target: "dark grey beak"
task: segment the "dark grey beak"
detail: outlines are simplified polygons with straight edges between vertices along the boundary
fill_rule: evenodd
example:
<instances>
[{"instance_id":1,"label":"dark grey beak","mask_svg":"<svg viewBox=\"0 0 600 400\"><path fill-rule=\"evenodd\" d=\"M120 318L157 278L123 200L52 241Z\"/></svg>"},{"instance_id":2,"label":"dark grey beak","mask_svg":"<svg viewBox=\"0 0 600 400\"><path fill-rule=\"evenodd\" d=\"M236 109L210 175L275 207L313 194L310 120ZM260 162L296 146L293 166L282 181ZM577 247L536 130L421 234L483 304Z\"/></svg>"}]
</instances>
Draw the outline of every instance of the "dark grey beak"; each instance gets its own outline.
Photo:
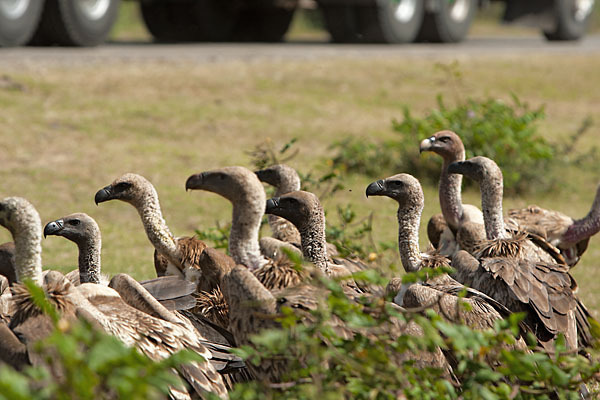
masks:
<instances>
[{"instance_id":1,"label":"dark grey beak","mask_svg":"<svg viewBox=\"0 0 600 400\"><path fill-rule=\"evenodd\" d=\"M369 184L366 190L366 197L373 196L382 195L385 189L385 185L383 180L378 180Z\"/></svg>"},{"instance_id":2,"label":"dark grey beak","mask_svg":"<svg viewBox=\"0 0 600 400\"><path fill-rule=\"evenodd\" d=\"M192 175L186 180L186 182L185 186L186 190L186 191L191 190L197 189L201 189L203 183L204 173L200 173Z\"/></svg>"},{"instance_id":3,"label":"dark grey beak","mask_svg":"<svg viewBox=\"0 0 600 400\"><path fill-rule=\"evenodd\" d=\"M112 199L112 187L113 186L109 185L99 190L95 195L95 204L98 205L98 204Z\"/></svg>"},{"instance_id":4,"label":"dark grey beak","mask_svg":"<svg viewBox=\"0 0 600 400\"><path fill-rule=\"evenodd\" d=\"M280 198L276 197L274 198L268 199L266 203L266 208L265 213L270 214L276 209L280 206L279 205Z\"/></svg>"},{"instance_id":5,"label":"dark grey beak","mask_svg":"<svg viewBox=\"0 0 600 400\"><path fill-rule=\"evenodd\" d=\"M44 232L43 230L44 237L46 237L50 235L55 235L64 228L64 221L61 219L58 220L49 222L44 228Z\"/></svg>"}]
</instances>

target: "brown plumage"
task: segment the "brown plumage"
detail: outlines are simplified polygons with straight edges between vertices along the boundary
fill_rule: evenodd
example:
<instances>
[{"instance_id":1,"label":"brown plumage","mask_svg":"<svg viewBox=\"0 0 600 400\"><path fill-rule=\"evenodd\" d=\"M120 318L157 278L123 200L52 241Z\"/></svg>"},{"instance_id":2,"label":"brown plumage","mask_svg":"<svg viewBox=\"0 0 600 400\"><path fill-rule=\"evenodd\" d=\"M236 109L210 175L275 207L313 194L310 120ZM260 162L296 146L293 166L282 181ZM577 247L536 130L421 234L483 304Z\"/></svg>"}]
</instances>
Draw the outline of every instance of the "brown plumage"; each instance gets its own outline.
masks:
<instances>
[{"instance_id":1,"label":"brown plumage","mask_svg":"<svg viewBox=\"0 0 600 400\"><path fill-rule=\"evenodd\" d=\"M218 287L209 292L198 292L195 297L196 299L196 305L194 311L206 317L213 323L221 327L226 328L229 326L229 307L221 291L220 287Z\"/></svg>"},{"instance_id":2,"label":"brown plumage","mask_svg":"<svg viewBox=\"0 0 600 400\"><path fill-rule=\"evenodd\" d=\"M119 200L129 203L138 211L148 238L155 248L154 260L157 276L172 275L181 276L195 283L200 279L200 268L198 264L198 258L206 247L205 243L194 237L187 237L175 238L163 218L157 193L153 185L146 179L138 174L126 173L96 193L95 198L96 204L112 200Z\"/></svg>"},{"instance_id":3,"label":"brown plumage","mask_svg":"<svg viewBox=\"0 0 600 400\"><path fill-rule=\"evenodd\" d=\"M594 200L591 208L587 215L582 219L576 220L558 211L545 209L535 205L528 206L527 208L509 210L508 216L517 222L521 228L530 231L534 231L558 248L566 260L569 266L575 266L587 248L590 237L600 231L600 184L597 188Z\"/></svg>"},{"instance_id":4,"label":"brown plumage","mask_svg":"<svg viewBox=\"0 0 600 400\"><path fill-rule=\"evenodd\" d=\"M464 174L476 180L480 185L482 196L482 205L487 241L479 244L476 248L477 258L470 259L468 255L464 254L452 261L458 280L487 294L504 304L512 311L527 311L527 321L534 329L537 337L544 346L548 347L559 332L564 333L569 346L573 348L577 347L578 338L583 343L588 342L584 330L577 330L576 325L585 325L589 324L580 311L584 306L578 307L579 302L574 293L577 284L568 273L568 267L564 264L557 264L556 260L561 258L560 253L542 238L532 233L514 232L508 235L502 214L502 173L493 161L484 157L475 157L466 161L453 163L449 168L449 172Z\"/></svg>"}]
</instances>

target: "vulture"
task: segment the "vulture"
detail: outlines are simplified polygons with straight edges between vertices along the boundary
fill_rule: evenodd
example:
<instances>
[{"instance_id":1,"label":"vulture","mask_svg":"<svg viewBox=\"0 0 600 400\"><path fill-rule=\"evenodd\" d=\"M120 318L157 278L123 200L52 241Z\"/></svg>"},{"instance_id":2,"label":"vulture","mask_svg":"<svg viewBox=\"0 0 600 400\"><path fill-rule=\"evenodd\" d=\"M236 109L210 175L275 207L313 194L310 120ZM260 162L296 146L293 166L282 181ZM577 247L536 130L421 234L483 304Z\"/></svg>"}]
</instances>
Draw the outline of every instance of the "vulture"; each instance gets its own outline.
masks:
<instances>
[{"instance_id":1,"label":"vulture","mask_svg":"<svg viewBox=\"0 0 600 400\"><path fill-rule=\"evenodd\" d=\"M453 259L452 265L456 271L455 278L467 285L484 292L514 311L527 311L526 321L533 329L543 348L552 349L552 342L558 333L563 333L570 348L577 348L578 343L585 346L591 344L590 326L588 320L589 312L575 294L578 285L568 272L569 268L556 248L536 234L519 231L508 234L502 211L503 180L501 171L491 159L484 157L475 157L465 161L453 163L449 167L449 172L463 174L477 181L480 185L485 229L487 240L480 241L475 247L475 256L463 251L458 252Z\"/></svg>"},{"instance_id":2,"label":"vulture","mask_svg":"<svg viewBox=\"0 0 600 400\"><path fill-rule=\"evenodd\" d=\"M131 173L126 173L117 179L111 184L99 190L95 195L95 203L97 204L111 200L122 200L132 205L138 211L148 238L155 248L154 259L157 276L171 275L178 276L197 284L200 278L200 268L198 264L198 260L201 254L206 247L205 243L194 237L183 237L175 238L169 229L162 215L157 192L152 184L142 176Z\"/></svg>"},{"instance_id":3,"label":"vulture","mask_svg":"<svg viewBox=\"0 0 600 400\"><path fill-rule=\"evenodd\" d=\"M255 172L260 180L273 186L277 189L272 197L279 197L289 192L299 191L301 186L300 178L296 170L291 167L284 164L278 164ZM301 250L301 236L296 227L285 219L269 213L268 218L269 224L273 233L273 238L283 242L284 248L291 249L285 244L289 243ZM277 243L270 238L266 237L260 239L261 248L268 248L273 246L282 245L281 242ZM330 257L338 256L337 248L332 244L326 242L327 252ZM268 256L263 250L263 254Z\"/></svg>"},{"instance_id":4,"label":"vulture","mask_svg":"<svg viewBox=\"0 0 600 400\"><path fill-rule=\"evenodd\" d=\"M209 362L184 364L179 367L178 373L191 387L190 392L202 396L210 392L224 399L227 395L227 389L222 378L211 361L212 355L205 343L208 343L189 324L166 309L138 283L124 274L117 275L111 282L111 286L118 287L148 312L133 307L113 288L91 283L83 283L76 288L58 272L49 271L43 279L41 263L41 245L42 233L40 217L34 207L23 198L11 197L0 200L0 224L11 232L15 245L15 261L17 282L29 279L43 287L60 309L79 315L121 340L125 345L134 346L153 360L159 360L183 349L193 350ZM49 319L36 308L24 289L13 289L15 312L8 327L3 325L1 334L7 337L8 341L2 340L1 346L15 345L10 349L11 362L26 360L26 355L30 360L33 355L27 349L34 341L38 340L43 331L32 317L40 317L45 320L44 325L49 333ZM191 398L180 388L171 388L171 397L176 398ZM0 349L1 357L5 357L4 349ZM44 280L53 284L45 284ZM221 365L220 359L216 364Z\"/></svg>"},{"instance_id":5,"label":"vulture","mask_svg":"<svg viewBox=\"0 0 600 400\"><path fill-rule=\"evenodd\" d=\"M513 209L508 211L508 217L517 222L519 226L528 231L538 232L552 244L558 248L570 267L575 266L587 248L590 238L600 231L600 184L597 188L594 200L591 209L584 218L576 220L558 211L549 210L533 205L523 209Z\"/></svg>"},{"instance_id":6,"label":"vulture","mask_svg":"<svg viewBox=\"0 0 600 400\"><path fill-rule=\"evenodd\" d=\"M257 176L251 171L246 168L238 166L232 166L200 173L190 176L186 182L186 190L204 190L218 194L230 201L233 205L232 224L229 239L229 252L235 263L244 265L251 270L268 289L279 289L297 284L302 280L302 273L297 271L289 260L284 256L273 259L266 258L260 251L259 240L259 232L262 218L265 211L266 197L264 189Z\"/></svg>"},{"instance_id":7,"label":"vulture","mask_svg":"<svg viewBox=\"0 0 600 400\"><path fill-rule=\"evenodd\" d=\"M101 235L100 230L95 220L85 213L75 213L47 223L43 230L44 236L61 236L75 243L78 247L78 268L65 276L76 286L82 283L94 283L108 285L109 279L101 273ZM141 283L143 287L168 309L173 310L189 309L195 306L195 298L191 295L195 290L195 285L178 277L172 276L164 276L147 281Z\"/></svg>"},{"instance_id":8,"label":"vulture","mask_svg":"<svg viewBox=\"0 0 600 400\"><path fill-rule=\"evenodd\" d=\"M296 191L267 200L266 213L284 218L292 223L300 231L302 252L305 260L314 264L321 272L333 277L349 277L351 273L364 268L357 267L358 261L336 258L332 261L328 255L328 248L325 237L325 213L317 196L312 193L304 191ZM358 289L353 295L358 295L362 292L368 292L372 294L382 294L382 290L373 286L358 288L355 282L346 282L345 287L349 289Z\"/></svg>"},{"instance_id":9,"label":"vulture","mask_svg":"<svg viewBox=\"0 0 600 400\"><path fill-rule=\"evenodd\" d=\"M441 316L452 322L464 322L473 328L482 329L492 328L495 321L506 316L509 312L504 306L478 290L467 289L467 298L459 298L458 294L465 289L463 285L445 274L429 279L422 283L402 284L401 279L393 278L387 288L388 294L394 295L394 302L402 307L413 308L432 308ZM450 261L445 257L436 252L422 253L419 248L419 228L421 216L424 206L424 197L421 185L417 179L408 174L399 174L373 182L366 189L366 196L386 196L398 202L397 218L399 226L398 235L399 252L402 264L406 272L416 272L424 268L449 267ZM469 308L459 307L461 302L469 304ZM520 340L519 345L525 347Z\"/></svg>"},{"instance_id":10,"label":"vulture","mask_svg":"<svg viewBox=\"0 0 600 400\"><path fill-rule=\"evenodd\" d=\"M460 137L452 131L445 130L436 133L420 143L420 153L426 151L435 153L441 156L443 161L439 184L439 200L443 218L435 214L428 223L428 233L429 239L433 246L440 249L446 255L453 253L455 236L459 226L466 222L475 222L483 225L483 217L481 211L474 205L462 204L461 193L462 176L448 173L448 166L454 162L465 160L465 149Z\"/></svg>"}]
</instances>

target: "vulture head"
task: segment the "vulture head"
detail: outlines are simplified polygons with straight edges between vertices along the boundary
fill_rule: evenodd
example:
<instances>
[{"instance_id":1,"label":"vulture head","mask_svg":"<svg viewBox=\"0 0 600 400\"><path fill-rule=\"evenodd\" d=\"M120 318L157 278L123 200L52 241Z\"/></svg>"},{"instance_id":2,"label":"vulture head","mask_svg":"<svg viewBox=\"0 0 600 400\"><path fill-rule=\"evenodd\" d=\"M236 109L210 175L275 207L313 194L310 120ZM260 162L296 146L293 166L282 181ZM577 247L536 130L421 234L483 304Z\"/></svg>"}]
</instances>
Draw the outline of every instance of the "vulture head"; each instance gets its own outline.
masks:
<instances>
[{"instance_id":1,"label":"vulture head","mask_svg":"<svg viewBox=\"0 0 600 400\"><path fill-rule=\"evenodd\" d=\"M421 153L425 151L433 152L439 155L446 160L451 162L464 160L465 154L464 146L459 136L453 132L448 130L444 130L436 133L430 137L421 141L419 149Z\"/></svg>"},{"instance_id":2,"label":"vulture head","mask_svg":"<svg viewBox=\"0 0 600 400\"><path fill-rule=\"evenodd\" d=\"M277 188L286 190L286 193L300 190L301 183L297 172L292 168L284 164L277 164L255 172L261 182L265 182Z\"/></svg>"},{"instance_id":3,"label":"vulture head","mask_svg":"<svg viewBox=\"0 0 600 400\"><path fill-rule=\"evenodd\" d=\"M486 157L481 156L477 156L464 161L455 162L450 165L447 171L452 174L462 174L472 179L480 184L488 182L502 182L502 173L500 169L494 161Z\"/></svg>"},{"instance_id":4,"label":"vulture head","mask_svg":"<svg viewBox=\"0 0 600 400\"><path fill-rule=\"evenodd\" d=\"M366 188L366 196L386 196L396 200L399 204L400 208L413 208L415 207L423 209L424 205L424 195L420 184L418 180L409 174L398 174L387 178L373 182Z\"/></svg>"},{"instance_id":5,"label":"vulture head","mask_svg":"<svg viewBox=\"0 0 600 400\"><path fill-rule=\"evenodd\" d=\"M275 197L267 200L265 213L279 216L286 219L294 224L300 230L306 226L310 226L317 223L323 219L324 212L317 196L312 193L304 191L295 191L279 197Z\"/></svg>"},{"instance_id":6,"label":"vulture head","mask_svg":"<svg viewBox=\"0 0 600 400\"><path fill-rule=\"evenodd\" d=\"M132 173L126 173L112 182L111 184L99 190L95 195L95 203L97 204L111 200L120 200L131 204L136 207L144 203L145 200L149 198L159 198L152 184L147 179L140 175Z\"/></svg>"},{"instance_id":7,"label":"vulture head","mask_svg":"<svg viewBox=\"0 0 600 400\"><path fill-rule=\"evenodd\" d=\"M248 204L259 204L264 207L266 196L262 185L255 173L244 167L238 166L231 166L218 169L207 171L190 176L186 182L186 190L203 190L212 192L220 195L235 204L241 203Z\"/></svg>"},{"instance_id":8,"label":"vulture head","mask_svg":"<svg viewBox=\"0 0 600 400\"><path fill-rule=\"evenodd\" d=\"M95 220L86 214L84 213L75 213L47 223L43 232L45 237L52 235L61 236L78 244L83 244L93 238L100 238L100 230Z\"/></svg>"}]
</instances>

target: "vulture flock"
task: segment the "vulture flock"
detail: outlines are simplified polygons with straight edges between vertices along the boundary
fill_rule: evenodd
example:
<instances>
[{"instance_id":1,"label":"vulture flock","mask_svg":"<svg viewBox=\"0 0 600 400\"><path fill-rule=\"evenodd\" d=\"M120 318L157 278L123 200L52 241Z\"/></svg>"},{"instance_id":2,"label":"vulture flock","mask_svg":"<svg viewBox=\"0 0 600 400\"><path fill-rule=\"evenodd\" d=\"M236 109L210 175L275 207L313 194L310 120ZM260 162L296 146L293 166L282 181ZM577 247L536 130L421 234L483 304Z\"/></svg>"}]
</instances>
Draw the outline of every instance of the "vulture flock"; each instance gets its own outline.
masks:
<instances>
[{"instance_id":1,"label":"vulture flock","mask_svg":"<svg viewBox=\"0 0 600 400\"><path fill-rule=\"evenodd\" d=\"M169 397L176 399L206 397L208 392L225 399L235 382L257 380L266 383L280 383L288 367L285 358L264 358L260 364L246 363L229 350L234 346L251 345L250 337L264 329L278 326L276 316L283 306L305 311L316 308L323 289L310 283L311 273L339 278L343 291L352 302L364 297L381 297L393 302L398 310L434 308L446 320L465 323L475 329L487 329L514 311L526 314L521 329L536 336L539 346L551 353L556 338L563 333L568 347L575 351L591 344L589 313L577 294L577 285L570 272L584 254L590 237L600 230L600 187L589 213L578 221L559 212L532 206L503 214L503 174L493 160L481 156L465 160L465 149L459 137L451 131L441 131L420 143L420 151L434 152L443 158L439 189L440 214L430 218L427 229L431 250L424 252L419 248L419 228L425 199L419 181L408 174L399 174L372 182L366 189L366 196L386 196L397 202L398 248L402 265L408 273L431 267L451 266L454 272L409 285L394 277L385 288L354 282L351 274L369 267L358 260L338 257L335 247L326 241L324 211L316 195L300 190L300 180L295 170L280 164L255 172L236 165L194 174L185 181L185 189L214 192L233 203L232 223L227 256L194 237L175 237L164 220L155 188L145 177L128 172L95 193L96 204L120 199L136 208L148 238L155 248L154 262L157 278L141 283L122 273L110 278L101 272L101 234L97 223L88 214L76 213L48 222L44 228L34 207L24 198L10 197L0 200L0 224L11 232L14 241L0 246L0 361L18 368L39 362L32 344L52 331L52 321L36 307L22 281L27 278L43 288L49 300L68 319L82 318L157 361L185 348L203 356L208 362L183 364L177 371L186 387L171 387ZM61 236L75 243L79 249L78 269L65 275L42 269L42 236ZM418 366L440 368L450 376L453 366L449 356L439 349L433 352L397 354L397 362L411 360ZM461 183L464 176L477 181L481 192L481 208L461 202ZM423 335L420 325L399 322L384 328L395 334ZM288 257L292 251L314 266L299 272ZM351 337L354 331L335 318L330 324L343 336ZM267 213L272 236L258 238L263 214ZM262 182L275 186L275 197L267 200ZM513 347L527 349L524 339L518 339ZM461 301L471 306L459 307Z\"/></svg>"}]
</instances>

